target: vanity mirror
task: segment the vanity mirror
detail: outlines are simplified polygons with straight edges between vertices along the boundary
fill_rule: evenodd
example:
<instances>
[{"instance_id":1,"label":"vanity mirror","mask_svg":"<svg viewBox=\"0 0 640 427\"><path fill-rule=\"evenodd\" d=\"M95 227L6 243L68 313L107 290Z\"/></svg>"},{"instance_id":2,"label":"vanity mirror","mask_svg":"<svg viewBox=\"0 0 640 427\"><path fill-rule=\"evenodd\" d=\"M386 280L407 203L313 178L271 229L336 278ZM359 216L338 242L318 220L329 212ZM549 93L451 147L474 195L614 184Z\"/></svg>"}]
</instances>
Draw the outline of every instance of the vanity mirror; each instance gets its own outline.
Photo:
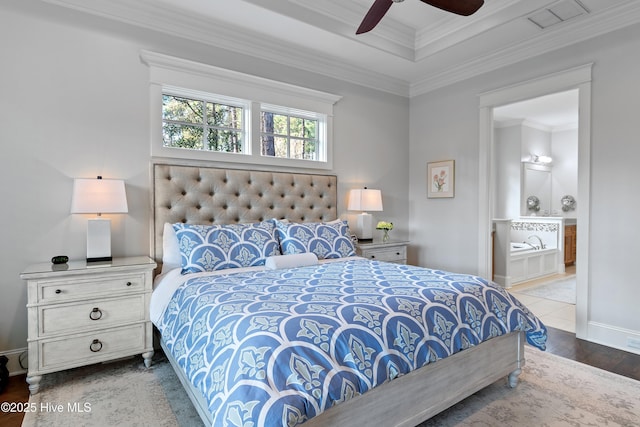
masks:
<instances>
[{"instance_id":1,"label":"vanity mirror","mask_svg":"<svg viewBox=\"0 0 640 427\"><path fill-rule=\"evenodd\" d=\"M551 176L551 166L527 162L522 164L521 215L523 216L550 215L551 211L551 187L552 183Z\"/></svg>"}]
</instances>

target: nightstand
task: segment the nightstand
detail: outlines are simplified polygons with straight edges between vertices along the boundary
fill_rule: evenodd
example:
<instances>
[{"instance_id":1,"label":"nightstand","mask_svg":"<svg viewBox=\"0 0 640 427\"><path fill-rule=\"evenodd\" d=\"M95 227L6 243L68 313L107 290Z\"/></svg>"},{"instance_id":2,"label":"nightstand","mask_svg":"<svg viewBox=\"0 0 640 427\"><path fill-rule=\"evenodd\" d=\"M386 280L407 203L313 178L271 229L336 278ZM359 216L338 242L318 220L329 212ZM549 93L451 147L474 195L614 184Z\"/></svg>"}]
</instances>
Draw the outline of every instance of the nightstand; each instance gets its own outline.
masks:
<instances>
[{"instance_id":1,"label":"nightstand","mask_svg":"<svg viewBox=\"0 0 640 427\"><path fill-rule=\"evenodd\" d=\"M116 258L109 262L70 261L66 264L56 265L49 263L31 265L19 276L28 282L28 357L29 365L26 379L32 394L38 393L41 375L67 369L139 354L144 358L145 365L149 368L153 354L152 326L149 315L149 302L152 289L153 271L157 264L147 256Z\"/></svg>"},{"instance_id":2,"label":"nightstand","mask_svg":"<svg viewBox=\"0 0 640 427\"><path fill-rule=\"evenodd\" d=\"M373 260L406 264L407 260L407 247L410 242L404 241L389 241L385 242L359 243L357 245L357 253L362 257Z\"/></svg>"}]
</instances>

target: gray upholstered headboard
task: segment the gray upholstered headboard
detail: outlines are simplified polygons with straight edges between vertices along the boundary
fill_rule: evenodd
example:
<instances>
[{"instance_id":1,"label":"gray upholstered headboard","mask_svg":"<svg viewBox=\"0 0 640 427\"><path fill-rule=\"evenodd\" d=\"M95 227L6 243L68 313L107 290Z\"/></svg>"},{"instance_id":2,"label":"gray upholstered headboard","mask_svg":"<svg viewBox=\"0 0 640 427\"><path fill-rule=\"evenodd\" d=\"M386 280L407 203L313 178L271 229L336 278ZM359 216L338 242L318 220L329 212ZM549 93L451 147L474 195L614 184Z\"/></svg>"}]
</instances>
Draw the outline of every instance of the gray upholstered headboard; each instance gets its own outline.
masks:
<instances>
[{"instance_id":1,"label":"gray upholstered headboard","mask_svg":"<svg viewBox=\"0 0 640 427\"><path fill-rule=\"evenodd\" d=\"M153 164L153 257L159 264L162 260L162 231L165 223L214 224L242 223L257 222L271 218L286 219L296 222L329 221L337 219L337 177L332 175L321 175L212 168L208 167L160 164Z\"/></svg>"}]
</instances>

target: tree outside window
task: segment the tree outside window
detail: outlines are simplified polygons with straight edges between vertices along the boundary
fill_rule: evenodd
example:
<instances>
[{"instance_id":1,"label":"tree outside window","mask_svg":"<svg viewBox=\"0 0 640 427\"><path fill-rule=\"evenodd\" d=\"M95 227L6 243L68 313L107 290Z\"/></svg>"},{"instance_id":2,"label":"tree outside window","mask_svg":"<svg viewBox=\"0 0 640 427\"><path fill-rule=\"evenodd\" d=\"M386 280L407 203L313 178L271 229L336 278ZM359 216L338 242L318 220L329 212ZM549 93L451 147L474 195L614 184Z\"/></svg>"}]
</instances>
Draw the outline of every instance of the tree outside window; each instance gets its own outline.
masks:
<instances>
[{"instance_id":1,"label":"tree outside window","mask_svg":"<svg viewBox=\"0 0 640 427\"><path fill-rule=\"evenodd\" d=\"M167 94L163 94L163 145L167 147L233 153L243 153L244 126L243 121L244 110L242 107L208 101L177 96Z\"/></svg>"},{"instance_id":2,"label":"tree outside window","mask_svg":"<svg viewBox=\"0 0 640 427\"><path fill-rule=\"evenodd\" d=\"M263 156L309 160L318 160L318 151L319 147L318 136L318 120L313 118L308 118L276 112L268 111L261 111L261 152Z\"/></svg>"}]
</instances>

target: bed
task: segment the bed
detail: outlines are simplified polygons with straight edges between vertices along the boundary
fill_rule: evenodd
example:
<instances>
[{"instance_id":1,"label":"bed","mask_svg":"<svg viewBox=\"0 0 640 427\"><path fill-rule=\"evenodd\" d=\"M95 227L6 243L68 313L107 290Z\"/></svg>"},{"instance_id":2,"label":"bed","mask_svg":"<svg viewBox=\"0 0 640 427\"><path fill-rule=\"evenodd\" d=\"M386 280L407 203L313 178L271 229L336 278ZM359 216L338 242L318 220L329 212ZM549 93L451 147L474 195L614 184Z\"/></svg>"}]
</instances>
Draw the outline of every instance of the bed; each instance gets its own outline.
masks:
<instances>
[{"instance_id":1,"label":"bed","mask_svg":"<svg viewBox=\"0 0 640 427\"><path fill-rule=\"evenodd\" d=\"M153 257L162 265L152 297L151 317L160 333L160 344L206 425L303 425L308 426L349 425L415 426L504 376L513 388L524 362L524 341L544 350L547 329L529 311L500 288L473 276L368 260L355 256L346 223L338 219L336 176L155 164L153 168ZM202 242L230 242L223 248L192 243L202 238ZM231 236L251 243L238 245ZM424 324L426 318L434 320L431 329ZM464 318L466 323L457 325L455 318ZM314 238L301 239L306 232ZM428 294L433 301L421 301ZM196 252L204 245L209 251Z\"/></svg>"}]
</instances>

